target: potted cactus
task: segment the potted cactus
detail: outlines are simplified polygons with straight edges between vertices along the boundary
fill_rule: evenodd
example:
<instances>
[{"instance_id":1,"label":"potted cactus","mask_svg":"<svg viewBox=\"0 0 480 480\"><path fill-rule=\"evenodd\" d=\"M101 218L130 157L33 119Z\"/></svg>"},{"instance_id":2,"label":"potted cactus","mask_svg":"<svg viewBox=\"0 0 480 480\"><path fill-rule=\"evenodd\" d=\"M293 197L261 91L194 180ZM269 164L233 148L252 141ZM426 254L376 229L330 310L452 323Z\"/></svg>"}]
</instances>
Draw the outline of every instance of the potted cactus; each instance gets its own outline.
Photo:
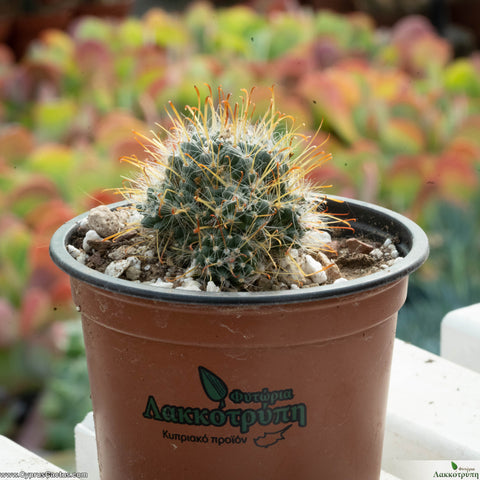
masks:
<instances>
[{"instance_id":1,"label":"potted cactus","mask_svg":"<svg viewBox=\"0 0 480 480\"><path fill-rule=\"evenodd\" d=\"M170 126L163 138L143 139L147 159L125 158L139 167L139 174L122 189L126 201L88 212L61 227L51 240L51 256L71 277L73 298L82 316L102 480L244 478L367 480L379 479L389 373L398 310L405 301L408 275L425 260L429 247L424 233L413 222L389 210L349 199L329 198L308 183L308 173L328 158L320 144L296 131L290 118L276 111L273 98L267 111L255 121L251 92L244 91L237 104L220 90L217 103L211 93L183 116L171 105ZM351 259L382 257L382 251L398 252L385 265L354 268ZM345 244L351 258L339 262Z\"/></svg>"}]
</instances>

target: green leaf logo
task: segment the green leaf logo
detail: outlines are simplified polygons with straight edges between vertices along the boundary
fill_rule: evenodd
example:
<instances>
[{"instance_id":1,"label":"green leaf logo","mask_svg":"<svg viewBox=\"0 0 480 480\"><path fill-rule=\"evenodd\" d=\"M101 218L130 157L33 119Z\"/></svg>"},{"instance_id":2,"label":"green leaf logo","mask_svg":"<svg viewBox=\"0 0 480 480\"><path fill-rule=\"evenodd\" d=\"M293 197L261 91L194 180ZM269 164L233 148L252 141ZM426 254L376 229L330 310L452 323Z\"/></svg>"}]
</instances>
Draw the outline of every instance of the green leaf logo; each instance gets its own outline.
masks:
<instances>
[{"instance_id":1,"label":"green leaf logo","mask_svg":"<svg viewBox=\"0 0 480 480\"><path fill-rule=\"evenodd\" d=\"M458 468L458 467L452 460L451 465L453 469L453 470L457 470Z\"/></svg>"},{"instance_id":2,"label":"green leaf logo","mask_svg":"<svg viewBox=\"0 0 480 480\"><path fill-rule=\"evenodd\" d=\"M223 409L225 406L225 399L228 394L228 389L226 385L221 378L220 378L212 372L204 367L200 366L198 367L201 383L203 388L206 394L212 401L219 402L219 409Z\"/></svg>"}]
</instances>

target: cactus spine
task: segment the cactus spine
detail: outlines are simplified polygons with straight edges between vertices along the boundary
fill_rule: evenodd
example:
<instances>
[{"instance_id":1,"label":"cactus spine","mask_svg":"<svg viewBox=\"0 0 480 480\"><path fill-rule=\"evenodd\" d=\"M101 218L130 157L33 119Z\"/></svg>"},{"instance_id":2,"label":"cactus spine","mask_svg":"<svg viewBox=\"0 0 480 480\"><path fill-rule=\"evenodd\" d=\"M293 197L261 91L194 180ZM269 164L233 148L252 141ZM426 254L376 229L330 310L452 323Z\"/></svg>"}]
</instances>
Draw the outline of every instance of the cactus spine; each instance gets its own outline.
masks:
<instances>
[{"instance_id":1,"label":"cactus spine","mask_svg":"<svg viewBox=\"0 0 480 480\"><path fill-rule=\"evenodd\" d=\"M170 258L178 265L188 269L190 275L205 283L212 281L225 288L248 289L259 276L276 277L282 275L282 261L292 249L321 250L324 245L313 242L307 232L325 229L329 218L320 211L324 196L308 184L306 175L329 157L320 146L315 146L309 138L299 134L293 128L293 118L276 111L273 90L269 108L259 120L252 121L255 106L252 100L252 91L242 90L239 103L235 103L220 89L216 106L211 92L203 101L197 88L199 101L196 107L186 106L187 116L180 115L171 102L169 112L172 128L164 131L166 139L155 136L143 144L149 158L143 161L130 157L126 159L141 169L141 175L123 192L134 204L142 217L141 223L144 228L156 233L158 255L161 263Z\"/></svg>"}]
</instances>

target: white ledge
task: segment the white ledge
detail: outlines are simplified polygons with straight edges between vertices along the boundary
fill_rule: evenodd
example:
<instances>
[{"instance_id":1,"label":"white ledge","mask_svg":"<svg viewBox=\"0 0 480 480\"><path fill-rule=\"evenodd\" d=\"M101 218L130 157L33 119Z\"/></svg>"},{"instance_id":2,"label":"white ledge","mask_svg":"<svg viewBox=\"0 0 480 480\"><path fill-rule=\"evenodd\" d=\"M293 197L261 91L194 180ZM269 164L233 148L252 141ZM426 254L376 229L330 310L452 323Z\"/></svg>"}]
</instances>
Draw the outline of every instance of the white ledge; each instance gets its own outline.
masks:
<instances>
[{"instance_id":1,"label":"white ledge","mask_svg":"<svg viewBox=\"0 0 480 480\"><path fill-rule=\"evenodd\" d=\"M441 326L441 339L440 348L442 357L452 361L455 363L471 369L480 373L480 302L473 305L451 311L443 318Z\"/></svg>"},{"instance_id":2,"label":"white ledge","mask_svg":"<svg viewBox=\"0 0 480 480\"><path fill-rule=\"evenodd\" d=\"M404 463L413 460L480 460L480 374L396 339L395 343L387 412L386 431L382 465L384 469L403 478Z\"/></svg>"},{"instance_id":3,"label":"white ledge","mask_svg":"<svg viewBox=\"0 0 480 480\"><path fill-rule=\"evenodd\" d=\"M47 461L30 451L12 441L4 436L0 436L0 463L1 473L8 473L6 472L18 473L22 472L31 473L63 472L65 471ZM28 476L18 477L21 478L28 478Z\"/></svg>"}]
</instances>

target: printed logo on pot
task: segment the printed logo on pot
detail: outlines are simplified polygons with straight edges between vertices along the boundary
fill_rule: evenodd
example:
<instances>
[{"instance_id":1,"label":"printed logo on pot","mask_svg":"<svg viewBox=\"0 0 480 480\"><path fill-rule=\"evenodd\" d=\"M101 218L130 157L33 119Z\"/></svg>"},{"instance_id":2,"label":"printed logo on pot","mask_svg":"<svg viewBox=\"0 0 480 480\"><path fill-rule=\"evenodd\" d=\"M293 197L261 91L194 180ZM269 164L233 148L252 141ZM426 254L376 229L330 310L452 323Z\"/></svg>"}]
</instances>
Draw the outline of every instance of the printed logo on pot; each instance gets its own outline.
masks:
<instances>
[{"instance_id":1,"label":"printed logo on pot","mask_svg":"<svg viewBox=\"0 0 480 480\"><path fill-rule=\"evenodd\" d=\"M149 394L143 414L144 418L172 424L201 426L206 427L221 427L228 425L238 428L240 434L247 434L252 426L257 425L268 427L283 426L280 428L270 428L261 435L253 439L256 446L263 448L268 448L285 439L285 434L294 423L303 428L307 425L307 406L303 403L294 403L295 394L292 388L271 391L267 388L254 392L245 392L236 388L230 392L226 384L221 378L201 365L198 369L201 384L206 395L212 402L218 402L218 407L213 409L201 407L180 406L165 404L159 407L153 395ZM185 442L228 444L239 444L246 443L247 439L239 435L226 437L187 435L173 433L163 430L164 438L173 439ZM252 408L226 408L227 398L236 406L251 405ZM278 402L292 402L278 405Z\"/></svg>"}]
</instances>

